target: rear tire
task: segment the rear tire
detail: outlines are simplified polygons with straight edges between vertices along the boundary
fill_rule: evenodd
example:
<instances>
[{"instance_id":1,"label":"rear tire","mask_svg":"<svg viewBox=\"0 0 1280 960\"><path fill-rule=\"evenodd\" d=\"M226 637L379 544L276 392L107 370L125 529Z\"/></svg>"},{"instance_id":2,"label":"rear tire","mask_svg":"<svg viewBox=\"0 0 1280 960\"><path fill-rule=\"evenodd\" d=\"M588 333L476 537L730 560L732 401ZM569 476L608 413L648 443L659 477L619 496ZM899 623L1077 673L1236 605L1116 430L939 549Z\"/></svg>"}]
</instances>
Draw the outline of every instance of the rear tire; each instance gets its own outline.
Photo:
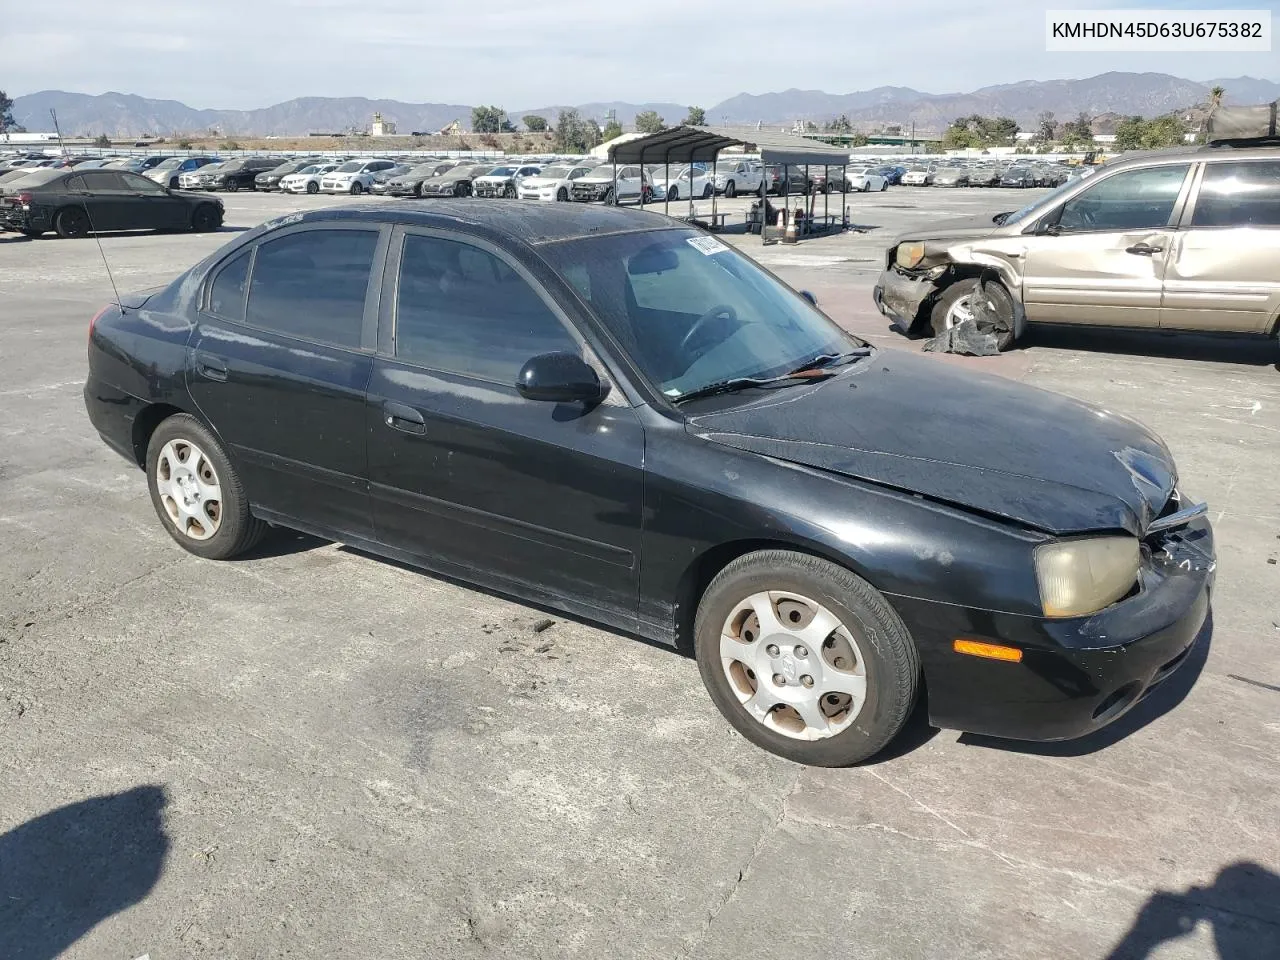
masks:
<instances>
[{"instance_id":1,"label":"rear tire","mask_svg":"<svg viewBox=\"0 0 1280 960\"><path fill-rule=\"evenodd\" d=\"M187 551L207 559L229 559L247 551L261 540L268 528L266 523L252 516L241 480L214 434L197 419L187 414L176 414L163 421L150 437L146 461L148 484L154 508L170 536ZM193 491L193 503L177 503L178 484L187 478L180 473L189 464L195 464L188 472L193 478L186 488Z\"/></svg>"},{"instance_id":2,"label":"rear tire","mask_svg":"<svg viewBox=\"0 0 1280 960\"><path fill-rule=\"evenodd\" d=\"M843 567L810 555L784 550L766 550L745 555L727 565L708 586L698 606L695 625L696 656L701 676L713 702L734 728L754 744L794 762L825 767L848 766L870 758L882 750L904 726L916 699L920 674L919 657L912 638L896 612L872 586ZM773 613L771 624L749 612L761 602ZM803 717L801 711L781 705L788 700L803 702L816 725ZM825 613L832 628L811 630L817 616ZM862 697L838 691L863 686Z\"/></svg>"},{"instance_id":3,"label":"rear tire","mask_svg":"<svg viewBox=\"0 0 1280 960\"><path fill-rule=\"evenodd\" d=\"M66 239L81 238L89 234L89 218L84 210L74 207L69 207L59 211L54 221L54 227L59 236Z\"/></svg>"}]
</instances>

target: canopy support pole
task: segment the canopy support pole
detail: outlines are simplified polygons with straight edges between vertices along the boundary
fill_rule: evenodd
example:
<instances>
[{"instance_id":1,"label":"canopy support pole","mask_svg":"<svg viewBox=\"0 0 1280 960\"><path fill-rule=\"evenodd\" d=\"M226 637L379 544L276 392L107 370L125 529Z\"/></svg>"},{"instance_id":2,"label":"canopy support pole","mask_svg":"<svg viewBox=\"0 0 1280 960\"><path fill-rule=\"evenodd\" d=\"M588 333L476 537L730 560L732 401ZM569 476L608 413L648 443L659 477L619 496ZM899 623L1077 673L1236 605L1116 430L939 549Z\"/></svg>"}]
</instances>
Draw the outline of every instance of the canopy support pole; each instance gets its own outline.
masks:
<instances>
[{"instance_id":1,"label":"canopy support pole","mask_svg":"<svg viewBox=\"0 0 1280 960\"><path fill-rule=\"evenodd\" d=\"M824 192L824 225L829 225L829 192ZM829 167L824 164L824 180L829 181Z\"/></svg>"},{"instance_id":2,"label":"canopy support pole","mask_svg":"<svg viewBox=\"0 0 1280 960\"><path fill-rule=\"evenodd\" d=\"M718 155L721 148L717 146L713 152L712 159L711 170L713 175L712 180L713 187L712 194L712 209L711 213L712 217L712 224L716 223L717 201L716 192L714 186L714 172L718 163Z\"/></svg>"}]
</instances>

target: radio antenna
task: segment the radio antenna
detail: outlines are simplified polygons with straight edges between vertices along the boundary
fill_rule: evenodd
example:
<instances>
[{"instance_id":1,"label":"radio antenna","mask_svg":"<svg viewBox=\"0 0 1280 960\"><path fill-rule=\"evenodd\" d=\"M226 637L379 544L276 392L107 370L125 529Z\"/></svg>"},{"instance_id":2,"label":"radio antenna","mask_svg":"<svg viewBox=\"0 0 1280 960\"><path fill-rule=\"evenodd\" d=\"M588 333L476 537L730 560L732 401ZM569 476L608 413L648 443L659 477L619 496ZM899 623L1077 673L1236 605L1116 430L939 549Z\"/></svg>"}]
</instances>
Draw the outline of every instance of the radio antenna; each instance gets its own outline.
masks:
<instances>
[{"instance_id":1,"label":"radio antenna","mask_svg":"<svg viewBox=\"0 0 1280 960\"><path fill-rule=\"evenodd\" d=\"M107 258L98 233L94 227L88 205L82 194L82 204L89 227L93 235L102 260L115 298L115 304L123 315L126 311L121 301ZM50 112L60 149L64 160L68 157L55 110L51 107Z\"/></svg>"}]
</instances>

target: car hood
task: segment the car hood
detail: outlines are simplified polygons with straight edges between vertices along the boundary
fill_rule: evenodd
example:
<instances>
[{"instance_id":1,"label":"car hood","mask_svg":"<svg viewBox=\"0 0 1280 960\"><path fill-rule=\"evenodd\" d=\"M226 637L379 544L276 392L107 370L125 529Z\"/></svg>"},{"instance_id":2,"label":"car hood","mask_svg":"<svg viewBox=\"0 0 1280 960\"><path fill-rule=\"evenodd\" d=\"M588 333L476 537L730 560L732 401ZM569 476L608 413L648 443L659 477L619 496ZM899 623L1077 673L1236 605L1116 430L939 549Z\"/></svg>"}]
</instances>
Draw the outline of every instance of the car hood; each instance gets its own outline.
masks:
<instances>
[{"instance_id":1,"label":"car hood","mask_svg":"<svg viewBox=\"0 0 1280 960\"><path fill-rule=\"evenodd\" d=\"M897 240L916 239L966 239L986 237L994 232L998 227L989 214L978 215L944 220L931 223L926 226L912 230L900 236Z\"/></svg>"},{"instance_id":2,"label":"car hood","mask_svg":"<svg viewBox=\"0 0 1280 960\"><path fill-rule=\"evenodd\" d=\"M932 359L882 350L826 382L773 390L745 405L692 417L688 429L709 441L913 493L1058 535L1120 529L1139 536L1166 505L1176 483L1176 468L1164 443L1138 422L1079 401L999 377L962 371Z\"/></svg>"}]
</instances>

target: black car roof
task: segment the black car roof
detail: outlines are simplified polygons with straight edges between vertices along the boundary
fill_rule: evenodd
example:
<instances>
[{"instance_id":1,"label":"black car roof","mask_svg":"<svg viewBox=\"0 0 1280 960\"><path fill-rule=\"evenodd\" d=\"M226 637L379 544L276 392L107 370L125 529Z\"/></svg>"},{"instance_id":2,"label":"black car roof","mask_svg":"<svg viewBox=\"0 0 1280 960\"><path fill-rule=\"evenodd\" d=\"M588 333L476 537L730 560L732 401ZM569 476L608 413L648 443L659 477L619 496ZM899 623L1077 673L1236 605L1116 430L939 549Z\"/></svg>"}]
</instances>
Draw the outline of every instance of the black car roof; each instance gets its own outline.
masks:
<instances>
[{"instance_id":1,"label":"black car roof","mask_svg":"<svg viewBox=\"0 0 1280 960\"><path fill-rule=\"evenodd\" d=\"M337 207L292 214L263 225L268 228L278 225L332 221L412 224L427 227L454 227L462 225L517 239L531 245L610 234L672 228L683 225L663 215L631 209L591 204L549 204L538 201L509 200L501 204L469 198L430 200L430 209L384 205Z\"/></svg>"}]
</instances>

